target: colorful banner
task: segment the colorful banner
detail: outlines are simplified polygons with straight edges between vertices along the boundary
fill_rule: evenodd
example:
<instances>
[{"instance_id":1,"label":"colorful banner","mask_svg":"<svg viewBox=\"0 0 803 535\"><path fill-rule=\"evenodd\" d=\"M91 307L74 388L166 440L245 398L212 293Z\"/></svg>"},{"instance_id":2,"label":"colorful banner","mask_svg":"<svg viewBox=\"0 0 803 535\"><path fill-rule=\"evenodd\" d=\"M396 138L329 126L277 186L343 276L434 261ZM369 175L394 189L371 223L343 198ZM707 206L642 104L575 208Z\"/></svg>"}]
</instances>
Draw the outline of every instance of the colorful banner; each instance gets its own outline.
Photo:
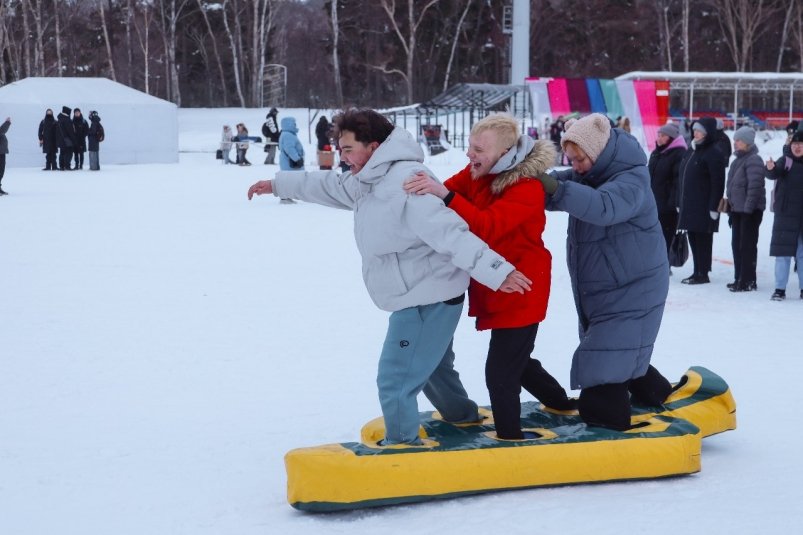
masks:
<instances>
[{"instance_id":1,"label":"colorful banner","mask_svg":"<svg viewBox=\"0 0 803 535\"><path fill-rule=\"evenodd\" d=\"M667 123L669 115L669 103L670 101L669 96L670 84L668 80L662 80L658 81L655 81L656 95L656 105L658 112L658 121L659 127Z\"/></svg>"},{"instance_id":2,"label":"colorful banner","mask_svg":"<svg viewBox=\"0 0 803 535\"><path fill-rule=\"evenodd\" d=\"M633 81L634 92L636 96L641 116L644 134L646 139L646 145L650 153L655 147L655 143L658 129L660 125L658 115L656 101L656 89L654 81L642 80Z\"/></svg>"},{"instance_id":3,"label":"colorful banner","mask_svg":"<svg viewBox=\"0 0 803 535\"><path fill-rule=\"evenodd\" d=\"M638 102L633 81L629 80L615 80L624 113L623 115L629 117L631 128L631 133L639 142L644 147L648 147Z\"/></svg>"},{"instance_id":4,"label":"colorful banner","mask_svg":"<svg viewBox=\"0 0 803 535\"><path fill-rule=\"evenodd\" d=\"M616 83L614 80L605 80L601 79L599 82L601 91L603 95L608 115L612 120L625 114L622 106L621 101Z\"/></svg>"},{"instance_id":5,"label":"colorful banner","mask_svg":"<svg viewBox=\"0 0 803 535\"><path fill-rule=\"evenodd\" d=\"M547 85L550 79L527 78L525 84L529 90L533 115L537 120L536 124L542 124L546 118L552 121L552 112L550 104L550 100Z\"/></svg>"},{"instance_id":6,"label":"colorful banner","mask_svg":"<svg viewBox=\"0 0 803 535\"><path fill-rule=\"evenodd\" d=\"M567 79L567 89L571 110L585 114L591 113L591 107L589 99L588 91L585 79Z\"/></svg>"},{"instance_id":7,"label":"colorful banner","mask_svg":"<svg viewBox=\"0 0 803 535\"><path fill-rule=\"evenodd\" d=\"M553 78L548 84L548 89L550 105L554 120L560 115L565 115L571 112L570 102L568 93L567 82L565 78Z\"/></svg>"},{"instance_id":8,"label":"colorful banner","mask_svg":"<svg viewBox=\"0 0 803 535\"><path fill-rule=\"evenodd\" d=\"M600 80L591 78L588 78L586 82L591 111L594 113L598 113L607 114L607 108L600 84Z\"/></svg>"}]
</instances>

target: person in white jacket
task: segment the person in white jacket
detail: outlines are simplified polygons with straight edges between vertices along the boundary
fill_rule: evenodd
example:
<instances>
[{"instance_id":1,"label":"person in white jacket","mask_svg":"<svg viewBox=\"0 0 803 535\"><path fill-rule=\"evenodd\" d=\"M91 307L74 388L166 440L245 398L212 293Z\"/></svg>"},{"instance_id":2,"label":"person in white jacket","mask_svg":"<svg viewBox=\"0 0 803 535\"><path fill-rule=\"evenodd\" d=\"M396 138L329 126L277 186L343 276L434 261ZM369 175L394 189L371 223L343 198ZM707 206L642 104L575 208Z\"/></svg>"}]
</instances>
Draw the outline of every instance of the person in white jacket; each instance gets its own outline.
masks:
<instances>
[{"instance_id":1,"label":"person in white jacket","mask_svg":"<svg viewBox=\"0 0 803 535\"><path fill-rule=\"evenodd\" d=\"M363 279L370 296L378 307L391 313L388 330L379 361L377 382L385 427L385 438L379 442L380 446L399 444L420 445L417 394L422 390L447 422L465 423L482 421L477 406L467 395L454 366L453 335L461 314L465 291L471 277L494 290L523 293L530 290L531 281L469 231L466 223L437 197L406 194L402 187L403 182L418 170L430 173L423 164L423 151L410 133L402 128L396 128L382 115L372 110L351 109L335 116L334 123L343 161L351 168L340 176L334 171L296 171L278 172L274 179L257 182L248 190L248 198L271 193L278 197L299 199L354 212L354 234L362 260Z\"/></svg>"}]
</instances>

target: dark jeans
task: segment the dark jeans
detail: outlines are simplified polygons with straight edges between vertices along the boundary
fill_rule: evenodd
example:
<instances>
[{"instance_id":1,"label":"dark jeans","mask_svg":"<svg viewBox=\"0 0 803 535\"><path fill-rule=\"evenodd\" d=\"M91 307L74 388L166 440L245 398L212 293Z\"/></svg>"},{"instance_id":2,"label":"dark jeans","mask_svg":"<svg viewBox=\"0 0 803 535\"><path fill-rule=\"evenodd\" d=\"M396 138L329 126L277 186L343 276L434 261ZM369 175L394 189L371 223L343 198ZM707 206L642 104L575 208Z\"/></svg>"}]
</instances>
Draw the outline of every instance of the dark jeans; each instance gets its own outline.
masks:
<instances>
[{"instance_id":1,"label":"dark jeans","mask_svg":"<svg viewBox=\"0 0 803 535\"><path fill-rule=\"evenodd\" d=\"M6 154L0 154L0 185L1 183L4 175L6 163Z\"/></svg>"},{"instance_id":2,"label":"dark jeans","mask_svg":"<svg viewBox=\"0 0 803 535\"><path fill-rule=\"evenodd\" d=\"M730 215L732 227L732 246L735 275L735 281L746 283L756 283L757 245L759 237L759 229L763 216L763 211L755 211L751 213L742 213L732 212Z\"/></svg>"},{"instance_id":3,"label":"dark jeans","mask_svg":"<svg viewBox=\"0 0 803 535\"><path fill-rule=\"evenodd\" d=\"M659 221L666 244L667 250L667 254L668 256L670 246L673 238L677 230L678 214L676 211L659 213Z\"/></svg>"},{"instance_id":4,"label":"dark jeans","mask_svg":"<svg viewBox=\"0 0 803 535\"><path fill-rule=\"evenodd\" d=\"M713 233L709 232L695 232L689 231L688 235L691 253L693 258L694 272L695 275L706 275L711 271L712 261Z\"/></svg>"},{"instance_id":5,"label":"dark jeans","mask_svg":"<svg viewBox=\"0 0 803 535\"><path fill-rule=\"evenodd\" d=\"M486 382L490 397L497 436L503 439L523 439L520 421L521 410L520 395L522 386L529 392L547 406L559 409L565 408L569 402L565 391L557 381L544 369L539 361L530 357L538 329L538 323L523 327L492 330L485 370Z\"/></svg>"}]
</instances>

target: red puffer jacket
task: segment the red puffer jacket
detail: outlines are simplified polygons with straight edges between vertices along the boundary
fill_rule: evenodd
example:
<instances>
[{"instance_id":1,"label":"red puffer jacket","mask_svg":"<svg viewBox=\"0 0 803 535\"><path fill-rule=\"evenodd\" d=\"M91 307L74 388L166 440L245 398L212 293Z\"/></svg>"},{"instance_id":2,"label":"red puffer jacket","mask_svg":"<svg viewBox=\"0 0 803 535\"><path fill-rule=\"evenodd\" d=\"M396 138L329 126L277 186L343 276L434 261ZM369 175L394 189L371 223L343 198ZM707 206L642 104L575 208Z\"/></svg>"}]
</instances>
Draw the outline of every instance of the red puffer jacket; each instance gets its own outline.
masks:
<instances>
[{"instance_id":1,"label":"red puffer jacket","mask_svg":"<svg viewBox=\"0 0 803 535\"><path fill-rule=\"evenodd\" d=\"M476 180L471 177L470 165L446 181L445 186L455 194L449 205L469 224L469 229L532 281L532 290L524 294L495 292L472 279L469 288L469 315L477 318L475 327L479 330L520 327L540 322L545 318L551 283L551 255L544 245L542 236L545 226L545 193L540 181L530 178L532 166L529 156L519 166L498 175L487 175Z\"/></svg>"}]
</instances>

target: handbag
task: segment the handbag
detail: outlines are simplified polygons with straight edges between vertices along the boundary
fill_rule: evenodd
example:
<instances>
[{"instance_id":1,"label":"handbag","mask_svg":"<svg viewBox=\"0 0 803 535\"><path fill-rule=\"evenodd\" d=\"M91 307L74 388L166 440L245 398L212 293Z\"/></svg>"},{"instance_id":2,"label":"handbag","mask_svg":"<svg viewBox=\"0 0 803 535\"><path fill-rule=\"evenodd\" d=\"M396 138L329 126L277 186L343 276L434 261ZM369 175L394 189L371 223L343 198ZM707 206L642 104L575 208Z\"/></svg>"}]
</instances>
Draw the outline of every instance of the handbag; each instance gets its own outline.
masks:
<instances>
[{"instance_id":1,"label":"handbag","mask_svg":"<svg viewBox=\"0 0 803 535\"><path fill-rule=\"evenodd\" d=\"M668 256L669 263L671 267L682 267L688 259L689 255L689 245L687 233L686 231L680 231L675 234L669 247Z\"/></svg>"},{"instance_id":2,"label":"handbag","mask_svg":"<svg viewBox=\"0 0 803 535\"><path fill-rule=\"evenodd\" d=\"M216 159L218 160L222 160L223 158L223 153L222 149L218 149L216 152Z\"/></svg>"},{"instance_id":3,"label":"handbag","mask_svg":"<svg viewBox=\"0 0 803 535\"><path fill-rule=\"evenodd\" d=\"M722 213L729 213L731 207L729 202L728 199L724 197L720 199L717 209L717 212Z\"/></svg>"}]
</instances>

